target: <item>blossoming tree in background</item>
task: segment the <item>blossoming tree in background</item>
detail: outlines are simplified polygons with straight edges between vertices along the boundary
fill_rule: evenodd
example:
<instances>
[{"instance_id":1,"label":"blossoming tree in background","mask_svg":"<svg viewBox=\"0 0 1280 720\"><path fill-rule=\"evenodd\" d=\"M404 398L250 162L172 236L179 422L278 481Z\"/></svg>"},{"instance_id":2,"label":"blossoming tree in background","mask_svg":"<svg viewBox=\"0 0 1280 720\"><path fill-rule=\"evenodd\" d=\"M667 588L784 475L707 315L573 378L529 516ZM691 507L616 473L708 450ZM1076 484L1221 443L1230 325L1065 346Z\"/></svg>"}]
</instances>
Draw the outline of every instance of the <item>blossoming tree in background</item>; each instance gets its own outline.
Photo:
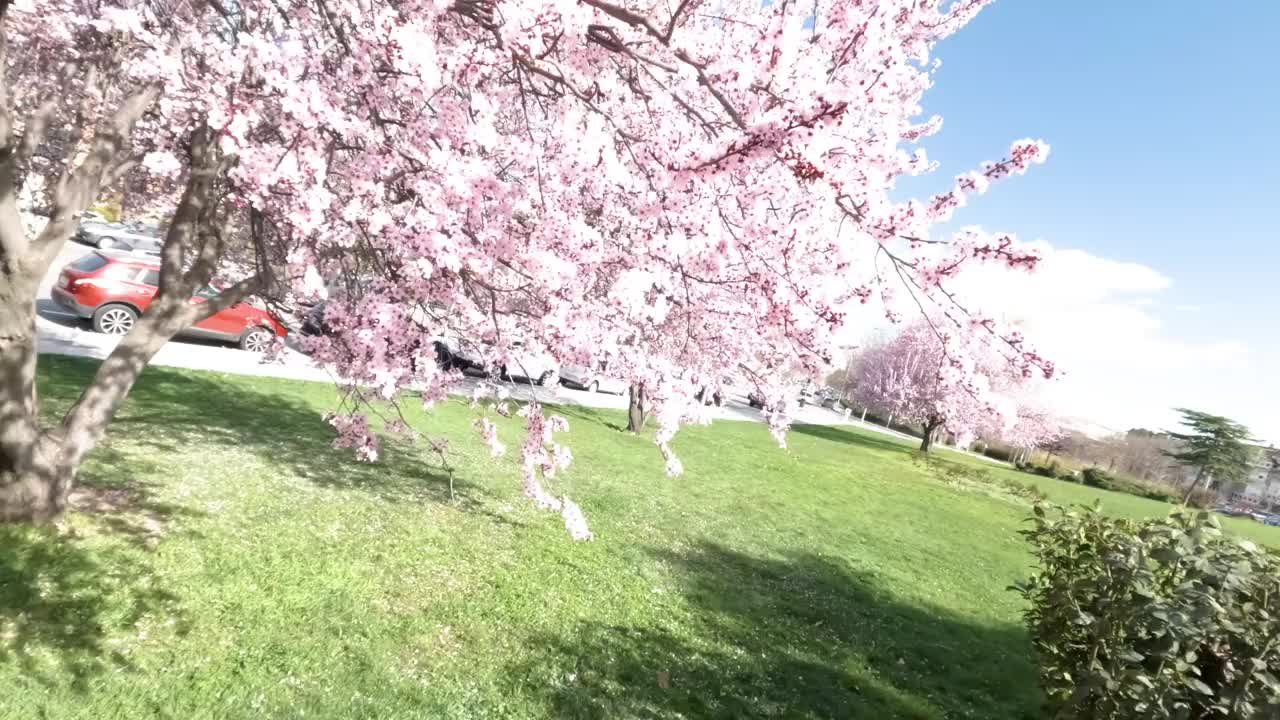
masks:
<instances>
[{"instance_id":1,"label":"blossoming tree in background","mask_svg":"<svg viewBox=\"0 0 1280 720\"><path fill-rule=\"evenodd\" d=\"M964 441L980 437L999 438L1018 443L1039 439L1052 422L1048 415L1025 403L1034 390L1035 375L1009 363L1006 358L978 338L945 333L926 320L906 326L899 334L886 341L866 349L859 358L854 385L854 400L863 406L921 426L923 437L920 450L928 452L940 431L948 431Z\"/></svg>"},{"instance_id":2,"label":"blossoming tree in background","mask_svg":"<svg viewBox=\"0 0 1280 720\"><path fill-rule=\"evenodd\" d=\"M1064 436L1065 431L1050 411L1032 401L1019 404L1013 426L999 438L1016 451L1015 461L1025 462L1032 450L1044 447Z\"/></svg>"},{"instance_id":3,"label":"blossoming tree in background","mask_svg":"<svg viewBox=\"0 0 1280 720\"><path fill-rule=\"evenodd\" d=\"M1016 335L965 313L945 287L965 267L982 261L1029 269L1036 261L1009 237L969 231L953 238L934 237L929 229L993 182L1044 160L1048 147L1033 140L1014 142L1005 158L959 176L948 190L920 201L894 202L887 193L899 176L932 169L919 143L940 128L939 118L922 118L919 103L931 80L931 47L969 21L986 0L820 0L818 4L627 0L234 0L0 0L0 517L38 519L62 510L81 460L96 445L142 368L174 333L251 295L275 302L319 297L332 287L324 320L337 334L313 342L312 355L342 376L347 398L330 421L361 459L377 458L382 412L411 386L429 403L442 400L459 376L434 362L437 337L466 343L494 368L516 362L512 343L549 352L563 365L607 361L611 373L644 385L669 473L681 470L668 442L689 416L694 379L749 381L771 398L782 398L781 376L820 374L851 308L898 289L935 314L951 335L981 334L1019 372L1052 372ZM83 211L104 192L119 189L168 219L158 296L62 419L47 425L35 394L35 290ZM588 535L576 505L544 486L570 459L549 437L563 423L526 408L525 491L540 506L559 509L577 537ZM13 197L42 177L49 221L39 233L24 231ZM212 277L226 289L204 304L187 302ZM492 448L501 449L495 425L479 423ZM788 423L784 412L768 413L779 437ZM971 382L962 363L953 382Z\"/></svg>"}]
</instances>

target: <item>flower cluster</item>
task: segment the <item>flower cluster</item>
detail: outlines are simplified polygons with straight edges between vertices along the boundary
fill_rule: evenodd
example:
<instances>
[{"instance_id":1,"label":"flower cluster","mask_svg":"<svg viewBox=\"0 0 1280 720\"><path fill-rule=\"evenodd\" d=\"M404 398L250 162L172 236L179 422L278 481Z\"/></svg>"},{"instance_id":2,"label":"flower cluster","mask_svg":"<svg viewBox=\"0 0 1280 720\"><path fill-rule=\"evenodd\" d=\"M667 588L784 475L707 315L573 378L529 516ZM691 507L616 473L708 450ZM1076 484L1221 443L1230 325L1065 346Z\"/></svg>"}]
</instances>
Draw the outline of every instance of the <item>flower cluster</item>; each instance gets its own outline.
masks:
<instances>
[{"instance_id":1,"label":"flower cluster","mask_svg":"<svg viewBox=\"0 0 1280 720\"><path fill-rule=\"evenodd\" d=\"M524 353L546 353L562 365L608 363L608 375L647 387L658 422L657 444L671 476L683 470L670 445L680 425L706 415L691 404L693 382L720 386L749 377L819 376L858 307L893 294L884 278L868 282L867 251L894 251L891 278L933 312L959 312L947 285L970 263L994 262L1029 270L1035 259L1001 236L956 239L948 252L937 253L929 232L995 181L1044 161L1049 147L1035 140L1017 140L1004 158L957 177L951 189L921 201L893 197L898 178L935 169L922 143L941 128L941 117L921 118L921 99L933 81L935 43L964 26L989 0L824 0L818 5L724 0L711 18L697 4L626 0L541 0L497 5L486 0L172 0L51 1L13 4L4 19L14 113L34 113L51 98L75 98L58 112L110 112L144 87L156 95L130 141L158 208L172 210L190 159L192 131L216 132L230 229L251 257L226 257L219 271L230 276L260 273L298 298L327 298L324 320L333 335L308 341L311 352L351 389L347 416L331 418L341 444L372 460L378 447L360 413L413 389L428 405L445 397L460 375L437 364L437 347L466 345L470 362L514 370ZM578 506L549 494L540 483L567 467L570 453L550 440L559 423L535 407L526 413L525 492L540 506L558 508L582 536ZM788 421L784 407L769 410L769 430L783 444ZM503 449L491 421L476 424L492 454ZM970 365L948 369L964 385ZM87 149L97 130L73 139ZM1023 349L1027 364L1045 361Z\"/></svg>"}]
</instances>

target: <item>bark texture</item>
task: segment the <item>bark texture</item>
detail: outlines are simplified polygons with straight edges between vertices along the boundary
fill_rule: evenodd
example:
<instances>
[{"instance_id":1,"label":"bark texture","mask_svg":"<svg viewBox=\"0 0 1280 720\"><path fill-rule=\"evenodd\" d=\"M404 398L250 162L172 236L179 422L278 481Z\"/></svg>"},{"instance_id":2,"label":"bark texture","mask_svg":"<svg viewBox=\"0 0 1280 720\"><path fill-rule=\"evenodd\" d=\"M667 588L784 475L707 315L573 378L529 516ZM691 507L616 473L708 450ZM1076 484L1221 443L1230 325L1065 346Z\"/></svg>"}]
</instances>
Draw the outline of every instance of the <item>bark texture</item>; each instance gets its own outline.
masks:
<instances>
[{"instance_id":1,"label":"bark texture","mask_svg":"<svg viewBox=\"0 0 1280 720\"><path fill-rule=\"evenodd\" d=\"M220 208L219 186L229 162L218 151L214 134L205 127L192 132L190 140L190 174L164 241L159 292L140 319L97 370L96 375L60 422L48 423L41 416L36 387L37 350L36 297L41 280L75 228L77 216L97 197L100 187L134 161L125 152L133 126L158 95L158 88L146 87L125 98L112 116L103 120L75 167L67 170L58 184L48 223L33 238L26 235L15 199L21 186L22 164L40 138L32 136L44 126L33 117L25 120L25 136L16 136L8 105L0 101L0 521L44 521L64 511L78 470L85 457L98 444L119 407L154 354L179 331L239 302L260 289L259 274L243 280L203 303L190 302L194 291L207 284L227 246L228 214ZM4 47L0 31L0 87L3 91Z\"/></svg>"},{"instance_id":2,"label":"bark texture","mask_svg":"<svg viewBox=\"0 0 1280 720\"><path fill-rule=\"evenodd\" d=\"M633 433L641 433L647 418L644 396L644 385L632 383L629 388L629 402L627 431Z\"/></svg>"}]
</instances>

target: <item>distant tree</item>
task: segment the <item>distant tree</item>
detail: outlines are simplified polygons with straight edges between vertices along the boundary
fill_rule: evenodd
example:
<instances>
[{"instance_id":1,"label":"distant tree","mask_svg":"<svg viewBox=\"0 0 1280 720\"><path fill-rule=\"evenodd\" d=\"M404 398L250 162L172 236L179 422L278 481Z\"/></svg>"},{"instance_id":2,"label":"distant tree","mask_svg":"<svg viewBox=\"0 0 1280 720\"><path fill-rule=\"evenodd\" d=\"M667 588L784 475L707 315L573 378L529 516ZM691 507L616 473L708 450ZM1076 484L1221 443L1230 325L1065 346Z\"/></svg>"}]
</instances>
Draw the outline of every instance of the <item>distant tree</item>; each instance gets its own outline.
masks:
<instances>
[{"instance_id":1,"label":"distant tree","mask_svg":"<svg viewBox=\"0 0 1280 720\"><path fill-rule=\"evenodd\" d=\"M1017 422L1016 390L1027 378L1003 356L988 347L970 346L961 350L960 340L941 334L924 321L907 327L896 337L883 344L869 348L860 356L854 381L854 398L860 406L922 426L923 435L920 450L929 451L936 436L943 431L968 439L980 436L1002 437Z\"/></svg>"},{"instance_id":2,"label":"distant tree","mask_svg":"<svg viewBox=\"0 0 1280 720\"><path fill-rule=\"evenodd\" d=\"M1177 408L1182 417L1181 423L1189 432L1168 432L1170 437L1180 442L1182 447L1175 451L1168 451L1167 455L1180 464L1195 469L1196 474L1184 497L1184 504L1207 478L1228 484L1236 482L1243 478L1251 459L1252 449L1248 444L1250 434L1247 427L1228 418L1185 408Z\"/></svg>"},{"instance_id":3,"label":"distant tree","mask_svg":"<svg viewBox=\"0 0 1280 720\"><path fill-rule=\"evenodd\" d=\"M847 385L848 377L846 370L843 368L837 368L829 373L824 379L825 386L841 394L844 393Z\"/></svg>"},{"instance_id":4,"label":"distant tree","mask_svg":"<svg viewBox=\"0 0 1280 720\"><path fill-rule=\"evenodd\" d=\"M1033 449L1055 446L1063 436L1065 432L1051 412L1034 404L1019 403L1013 426L1002 435L1001 439L1016 450L1015 460L1024 461Z\"/></svg>"}]
</instances>

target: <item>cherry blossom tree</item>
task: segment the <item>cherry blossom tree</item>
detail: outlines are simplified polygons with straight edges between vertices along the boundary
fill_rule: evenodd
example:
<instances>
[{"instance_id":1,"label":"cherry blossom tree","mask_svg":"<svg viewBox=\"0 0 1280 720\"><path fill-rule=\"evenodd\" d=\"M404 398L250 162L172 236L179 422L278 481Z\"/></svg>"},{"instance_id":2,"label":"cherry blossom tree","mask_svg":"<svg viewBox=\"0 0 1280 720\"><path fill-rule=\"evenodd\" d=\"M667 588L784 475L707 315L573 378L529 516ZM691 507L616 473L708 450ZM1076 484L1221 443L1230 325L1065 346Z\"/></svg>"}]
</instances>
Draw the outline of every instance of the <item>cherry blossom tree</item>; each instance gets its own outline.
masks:
<instances>
[{"instance_id":1,"label":"cherry blossom tree","mask_svg":"<svg viewBox=\"0 0 1280 720\"><path fill-rule=\"evenodd\" d=\"M920 143L941 127L940 118L921 116L920 102L933 77L932 46L967 23L988 0L820 0L817 4L630 0L105 0L0 1L0 518L42 518L62 510L82 459L97 443L143 367L177 331L251 295L270 303L321 297L335 286L324 320L337 334L312 342L311 354L343 378L345 401L330 418L341 445L372 461L406 387L429 403L442 401L459 376L435 363L434 339L461 338L495 368L518 362L513 343L549 352L564 365L607 361L611 373L642 386L668 473L681 470L669 443L681 423L698 417L690 406L697 378L744 380L781 399L779 378L798 373L817 378L832 356L832 340L856 306L903 291L953 333L986 335L1020 371L1051 373L1053 367L989 319L971 316L945 286L967 266L988 261L1025 270L1037 262L1010 237L973 230L937 238L930 229L994 182L1045 160L1047 145L1030 139L1013 142L1005 158L959 176L949 188L925 200L896 201L888 194L898 177L933 169ZM124 188L131 200L168 218L158 296L61 419L45 422L35 392L35 293L83 209L104 193ZM560 510L575 537L588 535L577 505L543 486L570 462L549 437L563 425L535 407L525 409L525 491L538 505ZM39 184L50 219L39 233L24 229L14 198ZM209 279L221 279L222 293L202 305L187 301ZM788 420L775 402L769 423L780 438ZM477 422L494 451L503 446L492 423ZM964 363L945 373L956 384L970 383ZM512 410L495 396L478 412Z\"/></svg>"},{"instance_id":2,"label":"cherry blossom tree","mask_svg":"<svg viewBox=\"0 0 1280 720\"><path fill-rule=\"evenodd\" d=\"M920 450L928 452L939 432L945 430L962 438L991 437L1008 437L1011 432L1035 432L1040 428L1030 426L1032 413L1023 414L1017 398L1026 392L1026 384L1035 378L1012 363L979 336L948 335L929 322L921 321L904 328L899 334L884 342L866 349L859 358L854 385L854 399L864 406L920 425L924 431Z\"/></svg>"},{"instance_id":3,"label":"cherry blossom tree","mask_svg":"<svg viewBox=\"0 0 1280 720\"><path fill-rule=\"evenodd\" d=\"M1025 459L1031 450L1042 447L1062 437L1065 431L1050 411L1033 402L1020 401L1018 405L1014 425L999 438L1018 451L1018 460Z\"/></svg>"}]
</instances>

